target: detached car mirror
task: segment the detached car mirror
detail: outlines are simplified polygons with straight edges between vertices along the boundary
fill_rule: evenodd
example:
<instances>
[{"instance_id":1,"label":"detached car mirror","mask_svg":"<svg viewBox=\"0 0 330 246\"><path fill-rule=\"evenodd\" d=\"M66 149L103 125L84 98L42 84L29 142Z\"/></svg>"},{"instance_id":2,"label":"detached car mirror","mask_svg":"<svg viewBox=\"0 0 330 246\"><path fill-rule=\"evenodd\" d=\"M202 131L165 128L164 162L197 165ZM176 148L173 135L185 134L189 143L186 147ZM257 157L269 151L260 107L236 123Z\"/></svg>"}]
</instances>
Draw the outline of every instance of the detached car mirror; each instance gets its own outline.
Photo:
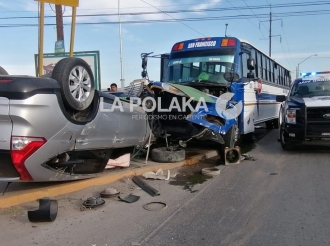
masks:
<instances>
[{"instance_id":1,"label":"detached car mirror","mask_svg":"<svg viewBox=\"0 0 330 246\"><path fill-rule=\"evenodd\" d=\"M240 78L238 74L233 72L225 72L224 75L224 79L229 82L237 82Z\"/></svg>"},{"instance_id":2,"label":"detached car mirror","mask_svg":"<svg viewBox=\"0 0 330 246\"><path fill-rule=\"evenodd\" d=\"M284 102L286 100L286 96L282 95L277 95L276 97L276 101L279 102Z\"/></svg>"}]
</instances>

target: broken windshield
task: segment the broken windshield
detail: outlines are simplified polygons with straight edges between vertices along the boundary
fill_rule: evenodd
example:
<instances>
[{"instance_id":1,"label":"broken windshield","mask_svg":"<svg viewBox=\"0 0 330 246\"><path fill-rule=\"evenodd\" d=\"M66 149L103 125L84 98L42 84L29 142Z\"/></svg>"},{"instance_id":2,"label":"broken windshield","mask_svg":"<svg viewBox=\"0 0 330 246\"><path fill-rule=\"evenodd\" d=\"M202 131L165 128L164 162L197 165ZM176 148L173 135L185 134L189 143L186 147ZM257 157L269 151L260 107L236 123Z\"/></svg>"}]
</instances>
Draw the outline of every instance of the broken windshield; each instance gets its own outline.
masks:
<instances>
[{"instance_id":1,"label":"broken windshield","mask_svg":"<svg viewBox=\"0 0 330 246\"><path fill-rule=\"evenodd\" d=\"M217 84L228 85L228 81L226 81L224 77L224 73L232 71L232 72L237 71L237 67L235 63L235 49L227 49L225 50L220 50L204 51L184 52L172 55L169 62L166 79L166 82L173 83L178 83L182 84L203 82L203 83L207 82L208 83Z\"/></svg>"}]
</instances>

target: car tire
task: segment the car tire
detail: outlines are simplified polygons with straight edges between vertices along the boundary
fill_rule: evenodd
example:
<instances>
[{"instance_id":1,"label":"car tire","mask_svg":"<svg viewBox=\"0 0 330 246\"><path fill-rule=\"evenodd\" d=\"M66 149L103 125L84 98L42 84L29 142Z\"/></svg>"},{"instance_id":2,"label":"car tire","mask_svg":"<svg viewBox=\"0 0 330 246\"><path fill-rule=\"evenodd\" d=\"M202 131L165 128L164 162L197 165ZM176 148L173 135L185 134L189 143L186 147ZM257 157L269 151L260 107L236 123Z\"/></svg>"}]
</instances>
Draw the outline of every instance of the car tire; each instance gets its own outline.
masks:
<instances>
[{"instance_id":1,"label":"car tire","mask_svg":"<svg viewBox=\"0 0 330 246\"><path fill-rule=\"evenodd\" d=\"M0 75L9 75L7 71L2 67L0 65Z\"/></svg>"},{"instance_id":2,"label":"car tire","mask_svg":"<svg viewBox=\"0 0 330 246\"><path fill-rule=\"evenodd\" d=\"M287 151L289 150L293 150L294 148L294 146L293 145L286 142L285 141L284 134L284 130L282 126L280 128L280 142L282 149Z\"/></svg>"},{"instance_id":3,"label":"car tire","mask_svg":"<svg viewBox=\"0 0 330 246\"><path fill-rule=\"evenodd\" d=\"M93 100L95 92L94 83L94 78L93 73L90 67L87 62L80 58L73 57L71 58L65 58L59 61L55 66L52 73L52 78L58 82L61 87L61 93L63 98L66 105L72 109L80 111L87 109L91 104ZM72 78L76 78L75 80Z\"/></svg>"},{"instance_id":4,"label":"car tire","mask_svg":"<svg viewBox=\"0 0 330 246\"><path fill-rule=\"evenodd\" d=\"M274 128L273 121L274 120L269 120L265 122L266 128L268 130L270 130Z\"/></svg>"},{"instance_id":5,"label":"car tire","mask_svg":"<svg viewBox=\"0 0 330 246\"><path fill-rule=\"evenodd\" d=\"M272 120L273 124L273 128L275 129L279 129L280 125L279 124L279 119L274 119Z\"/></svg>"},{"instance_id":6,"label":"car tire","mask_svg":"<svg viewBox=\"0 0 330 246\"><path fill-rule=\"evenodd\" d=\"M185 160L186 156L185 150L184 149L170 150L169 150L165 147L159 147L161 148L156 148L152 149L151 154L151 159L156 162L166 163L170 163L177 162Z\"/></svg>"}]
</instances>

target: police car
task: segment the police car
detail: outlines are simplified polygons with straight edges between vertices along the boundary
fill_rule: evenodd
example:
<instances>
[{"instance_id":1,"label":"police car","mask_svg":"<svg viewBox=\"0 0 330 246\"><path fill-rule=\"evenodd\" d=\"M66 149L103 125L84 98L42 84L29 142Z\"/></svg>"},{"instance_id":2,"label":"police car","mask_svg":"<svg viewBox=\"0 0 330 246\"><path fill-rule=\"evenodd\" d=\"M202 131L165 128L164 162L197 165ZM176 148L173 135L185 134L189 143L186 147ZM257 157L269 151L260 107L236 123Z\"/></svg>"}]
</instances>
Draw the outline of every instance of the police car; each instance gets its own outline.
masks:
<instances>
[{"instance_id":1,"label":"police car","mask_svg":"<svg viewBox=\"0 0 330 246\"><path fill-rule=\"evenodd\" d=\"M276 97L276 102L282 102L282 106L280 110L279 120L280 128L280 136L279 140L283 149L288 150L292 149L300 144L305 144L309 145L314 144L318 145L322 144L330 145L330 71L324 71L326 72L307 73L295 80L287 96L280 95Z\"/></svg>"}]
</instances>

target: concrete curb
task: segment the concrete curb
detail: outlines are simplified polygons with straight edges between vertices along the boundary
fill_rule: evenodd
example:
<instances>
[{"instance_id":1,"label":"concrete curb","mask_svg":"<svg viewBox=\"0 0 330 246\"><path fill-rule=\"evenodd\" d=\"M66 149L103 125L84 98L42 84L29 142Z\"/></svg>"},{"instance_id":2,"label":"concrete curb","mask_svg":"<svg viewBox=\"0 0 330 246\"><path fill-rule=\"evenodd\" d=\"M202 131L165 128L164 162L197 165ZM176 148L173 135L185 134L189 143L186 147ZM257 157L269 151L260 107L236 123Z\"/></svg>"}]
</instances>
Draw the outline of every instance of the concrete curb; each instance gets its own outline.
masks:
<instances>
[{"instance_id":1,"label":"concrete curb","mask_svg":"<svg viewBox=\"0 0 330 246\"><path fill-rule=\"evenodd\" d=\"M6 208L37 200L44 197L53 197L66 194L84 189L92 186L96 186L108 184L116 181L128 176L140 175L146 172L151 171L156 171L161 168L161 169L166 170L176 168L182 166L189 165L193 165L197 163L202 160L208 159L214 157L218 155L218 151L212 150L214 151L207 151L204 153L200 154L190 157L183 161L174 163L163 163L131 169L124 169L117 172L109 173L95 178L77 181L73 181L59 184L51 187L46 187L22 191L18 191L8 195L0 198L0 208Z\"/></svg>"}]
</instances>

